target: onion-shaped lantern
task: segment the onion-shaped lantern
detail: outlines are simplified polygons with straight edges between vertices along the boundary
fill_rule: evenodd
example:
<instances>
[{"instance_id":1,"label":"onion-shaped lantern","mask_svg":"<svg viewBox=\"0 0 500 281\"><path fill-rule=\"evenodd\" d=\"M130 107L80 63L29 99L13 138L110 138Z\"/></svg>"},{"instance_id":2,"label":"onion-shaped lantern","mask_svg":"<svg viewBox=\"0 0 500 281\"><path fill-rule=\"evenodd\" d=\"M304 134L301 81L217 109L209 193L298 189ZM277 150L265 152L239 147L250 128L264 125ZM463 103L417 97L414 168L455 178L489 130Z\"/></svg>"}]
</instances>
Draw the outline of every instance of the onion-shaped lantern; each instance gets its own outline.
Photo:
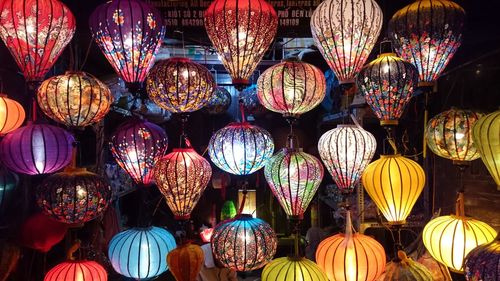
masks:
<instances>
[{"instance_id":1,"label":"onion-shaped lantern","mask_svg":"<svg viewBox=\"0 0 500 281\"><path fill-rule=\"evenodd\" d=\"M268 159L272 156L274 149L274 145L272 137L269 132L257 126L252 125L246 122L232 123L214 133L210 140L208 150L211 161L219 168L229 173L237 175L248 175L262 168L266 163Z\"/></svg>"},{"instance_id":2,"label":"onion-shaped lantern","mask_svg":"<svg viewBox=\"0 0 500 281\"><path fill-rule=\"evenodd\" d=\"M165 131L160 127L152 123L143 120L133 119L119 126L112 137L110 143L112 154L117 162L134 180L138 184L145 185L149 185L153 177L153 169L155 164L164 154L167 148L168 140Z\"/></svg>"},{"instance_id":3,"label":"onion-shaped lantern","mask_svg":"<svg viewBox=\"0 0 500 281\"><path fill-rule=\"evenodd\" d=\"M44 81L38 89L37 96L37 100L40 107L45 114L53 120L71 127L84 127L99 122L109 112L113 99L110 89L102 82L90 74L83 72L68 72L63 75L54 76Z\"/></svg>"},{"instance_id":4,"label":"onion-shaped lantern","mask_svg":"<svg viewBox=\"0 0 500 281\"><path fill-rule=\"evenodd\" d=\"M14 173L8 170L4 167L0 165L0 215L2 214L9 202L17 185L19 180L18 176Z\"/></svg>"},{"instance_id":5,"label":"onion-shaped lantern","mask_svg":"<svg viewBox=\"0 0 500 281\"><path fill-rule=\"evenodd\" d=\"M170 58L159 62L154 66L147 78L147 91L151 100L161 107L173 113L187 113L195 111L206 105L212 97L216 84L210 71L205 67L186 58Z\"/></svg>"},{"instance_id":6,"label":"onion-shaped lantern","mask_svg":"<svg viewBox=\"0 0 500 281\"><path fill-rule=\"evenodd\" d=\"M328 64L340 81L340 83L353 83L355 76L363 66L376 42L382 27L383 19L382 11L377 3L373 0L326 0L319 4L312 15L310 24L313 38L318 48Z\"/></svg>"},{"instance_id":7,"label":"onion-shaped lantern","mask_svg":"<svg viewBox=\"0 0 500 281\"><path fill-rule=\"evenodd\" d=\"M472 133L472 129L477 120L484 115L473 111L457 109L452 108L437 115L429 121L425 132L427 144L432 151L439 156L448 159L453 160L454 164L464 164L480 157L479 151L474 144Z\"/></svg>"},{"instance_id":8,"label":"onion-shaped lantern","mask_svg":"<svg viewBox=\"0 0 500 281\"><path fill-rule=\"evenodd\" d=\"M154 177L158 188L165 198L168 206L172 211L176 219L183 220L189 219L191 213L209 182L211 177L212 172L210 164L207 160L198 154L192 147L187 148L177 148L162 158L156 163L154 171Z\"/></svg>"},{"instance_id":9,"label":"onion-shaped lantern","mask_svg":"<svg viewBox=\"0 0 500 281\"><path fill-rule=\"evenodd\" d=\"M328 281L327 277L320 267L309 259L303 258L282 257L275 259L265 266L261 276L261 281L286 281L290 280L313 281Z\"/></svg>"},{"instance_id":10,"label":"onion-shaped lantern","mask_svg":"<svg viewBox=\"0 0 500 281\"><path fill-rule=\"evenodd\" d=\"M352 125L340 125L336 128L328 131L322 135L318 143L318 148L320 156L327 169L333 178L338 188L344 192L350 192L355 188L363 172L373 157L376 149L376 139L372 134L360 127Z\"/></svg>"},{"instance_id":11,"label":"onion-shaped lantern","mask_svg":"<svg viewBox=\"0 0 500 281\"><path fill-rule=\"evenodd\" d=\"M389 22L389 36L395 45L398 55L403 59L414 64L417 68L419 75L419 86L431 86L437 79L461 44L462 30L465 17L465 12L459 5L449 0L418 0L403 8L395 13Z\"/></svg>"},{"instance_id":12,"label":"onion-shaped lantern","mask_svg":"<svg viewBox=\"0 0 500 281\"><path fill-rule=\"evenodd\" d=\"M115 271L124 276L136 279L151 279L163 273L168 270L166 255L176 247L176 242L174 236L164 229L155 226L146 228L134 228L123 231L115 235L109 243L108 254L110 261Z\"/></svg>"},{"instance_id":13,"label":"onion-shaped lantern","mask_svg":"<svg viewBox=\"0 0 500 281\"><path fill-rule=\"evenodd\" d=\"M74 141L73 136L63 129L50 125L29 123L28 125L20 128L6 135L0 143L0 158L5 166L11 170L16 172L30 175L45 174L56 172L69 164L72 158L72 152Z\"/></svg>"},{"instance_id":14,"label":"onion-shaped lantern","mask_svg":"<svg viewBox=\"0 0 500 281\"><path fill-rule=\"evenodd\" d=\"M498 190L500 190L500 110L480 118L473 127L473 138L475 147L478 149L482 160L497 185Z\"/></svg>"},{"instance_id":15,"label":"onion-shaped lantern","mask_svg":"<svg viewBox=\"0 0 500 281\"><path fill-rule=\"evenodd\" d=\"M209 114L214 115L221 114L227 111L229 108L231 104L232 100L231 95L227 89L223 87L219 86L217 86L214 91L213 95L204 108Z\"/></svg>"},{"instance_id":16,"label":"onion-shaped lantern","mask_svg":"<svg viewBox=\"0 0 500 281\"><path fill-rule=\"evenodd\" d=\"M159 11L150 5L140 0L114 0L105 3L97 7L90 17L89 23L91 31L98 45L106 58L114 69L127 84L130 90L137 90L137 84L144 82L148 73L154 62L154 59L163 39L165 29L162 23L162 17Z\"/></svg>"},{"instance_id":17,"label":"onion-shaped lantern","mask_svg":"<svg viewBox=\"0 0 500 281\"><path fill-rule=\"evenodd\" d=\"M417 162L399 155L381 155L380 159L377 160L368 165L362 176L362 182L365 189L368 194L390 224L397 225L404 224L425 185L425 174L423 169Z\"/></svg>"},{"instance_id":18,"label":"onion-shaped lantern","mask_svg":"<svg viewBox=\"0 0 500 281\"><path fill-rule=\"evenodd\" d=\"M38 205L45 214L63 223L74 224L84 223L94 219L104 213L111 198L111 188L105 179L98 175L90 172L83 168L68 168L63 172L57 173L46 178L36 190L36 200Z\"/></svg>"},{"instance_id":19,"label":"onion-shaped lantern","mask_svg":"<svg viewBox=\"0 0 500 281\"><path fill-rule=\"evenodd\" d=\"M64 262L57 265L48 271L44 278L44 281L108 281L106 270L98 263L94 261L82 260L69 260Z\"/></svg>"},{"instance_id":20,"label":"onion-shaped lantern","mask_svg":"<svg viewBox=\"0 0 500 281\"><path fill-rule=\"evenodd\" d=\"M57 0L4 0L0 5L0 36L11 53L19 67L23 73L27 81L41 81L56 61L66 46L71 40L74 34L76 27L76 22L73 15L66 5Z\"/></svg>"},{"instance_id":21,"label":"onion-shaped lantern","mask_svg":"<svg viewBox=\"0 0 500 281\"><path fill-rule=\"evenodd\" d=\"M316 251L316 261L318 265L326 274L329 280L342 281L375 281L384 272L386 261L385 251L382 245L372 238L363 234L353 233L353 229L350 215L347 211L345 233L341 233L327 238L320 243Z\"/></svg>"},{"instance_id":22,"label":"onion-shaped lantern","mask_svg":"<svg viewBox=\"0 0 500 281\"><path fill-rule=\"evenodd\" d=\"M214 0L206 10L204 16L205 27L208 35L224 66L231 76L233 82L237 87L248 84L248 80L261 60L276 35L278 24L278 18L275 10L270 4L263 0L255 0L251 1L241 0Z\"/></svg>"},{"instance_id":23,"label":"onion-shaped lantern","mask_svg":"<svg viewBox=\"0 0 500 281\"><path fill-rule=\"evenodd\" d=\"M284 148L272 157L267 163L264 170L265 177L273 193L288 216L292 218L302 219L303 215L314 196L323 178L324 171L320 160L313 156L304 152L300 149L288 148Z\"/></svg>"},{"instance_id":24,"label":"onion-shaped lantern","mask_svg":"<svg viewBox=\"0 0 500 281\"><path fill-rule=\"evenodd\" d=\"M243 214L236 218L222 223L215 227L211 242L214 256L223 266L238 271L249 271L258 269L264 266L272 260L277 248L277 238L275 233L269 224L258 218L252 218L252 215Z\"/></svg>"},{"instance_id":25,"label":"onion-shaped lantern","mask_svg":"<svg viewBox=\"0 0 500 281\"><path fill-rule=\"evenodd\" d=\"M393 53L380 54L378 58L362 68L356 80L358 88L364 96L365 100L370 106L380 121L380 125L397 125L398 121L411 98L418 81L418 74L416 68L410 63L405 61L398 57Z\"/></svg>"},{"instance_id":26,"label":"onion-shaped lantern","mask_svg":"<svg viewBox=\"0 0 500 281\"><path fill-rule=\"evenodd\" d=\"M169 252L167 256L167 261L170 271L177 281L193 281L198 280L197 278L202 268L204 261L204 253L201 247L195 244L187 243L188 244L181 245Z\"/></svg>"},{"instance_id":27,"label":"onion-shaped lantern","mask_svg":"<svg viewBox=\"0 0 500 281\"><path fill-rule=\"evenodd\" d=\"M465 276L468 281L481 280L500 280L500 235L498 235L493 242L483 245L477 247L470 252L465 259Z\"/></svg>"},{"instance_id":28,"label":"onion-shaped lantern","mask_svg":"<svg viewBox=\"0 0 500 281\"><path fill-rule=\"evenodd\" d=\"M16 101L9 98L6 95L0 94L0 136L8 133L20 127L25 119L25 113L24 109L21 104Z\"/></svg>"}]
</instances>

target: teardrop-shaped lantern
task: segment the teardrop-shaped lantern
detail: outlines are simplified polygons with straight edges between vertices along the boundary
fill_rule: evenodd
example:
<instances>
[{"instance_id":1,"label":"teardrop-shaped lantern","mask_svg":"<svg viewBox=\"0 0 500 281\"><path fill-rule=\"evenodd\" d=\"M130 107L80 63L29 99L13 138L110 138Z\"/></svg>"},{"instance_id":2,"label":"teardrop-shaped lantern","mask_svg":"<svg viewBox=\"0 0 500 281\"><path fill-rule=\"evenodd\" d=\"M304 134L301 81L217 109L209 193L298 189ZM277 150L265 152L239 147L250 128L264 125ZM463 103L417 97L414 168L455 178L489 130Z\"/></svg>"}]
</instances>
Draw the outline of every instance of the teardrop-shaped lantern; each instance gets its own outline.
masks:
<instances>
[{"instance_id":1,"label":"teardrop-shaped lantern","mask_svg":"<svg viewBox=\"0 0 500 281\"><path fill-rule=\"evenodd\" d=\"M306 281L328 281L327 277L320 267L309 259L303 258L282 257L275 259L265 266L261 276L262 281Z\"/></svg>"},{"instance_id":2,"label":"teardrop-shaped lantern","mask_svg":"<svg viewBox=\"0 0 500 281\"><path fill-rule=\"evenodd\" d=\"M25 119L25 113L24 109L21 104L16 101L9 98L5 94L0 94L0 136L8 133L20 127Z\"/></svg>"},{"instance_id":3,"label":"teardrop-shaped lantern","mask_svg":"<svg viewBox=\"0 0 500 281\"><path fill-rule=\"evenodd\" d=\"M479 119L473 127L473 132L474 146L478 149L481 156L481 159L487 168L497 185L497 189L500 190L500 109Z\"/></svg>"},{"instance_id":4,"label":"teardrop-shaped lantern","mask_svg":"<svg viewBox=\"0 0 500 281\"><path fill-rule=\"evenodd\" d=\"M500 280L500 235L498 235L493 242L479 246L472 250L466 257L464 261L465 265L465 276L468 281L481 280Z\"/></svg>"},{"instance_id":5,"label":"teardrop-shaped lantern","mask_svg":"<svg viewBox=\"0 0 500 281\"><path fill-rule=\"evenodd\" d=\"M195 244L187 243L188 244L181 245L169 252L167 256L167 260L168 266L172 274L175 277L176 281L196 281L199 274L202 268L204 260L204 253L201 247Z\"/></svg>"}]
</instances>

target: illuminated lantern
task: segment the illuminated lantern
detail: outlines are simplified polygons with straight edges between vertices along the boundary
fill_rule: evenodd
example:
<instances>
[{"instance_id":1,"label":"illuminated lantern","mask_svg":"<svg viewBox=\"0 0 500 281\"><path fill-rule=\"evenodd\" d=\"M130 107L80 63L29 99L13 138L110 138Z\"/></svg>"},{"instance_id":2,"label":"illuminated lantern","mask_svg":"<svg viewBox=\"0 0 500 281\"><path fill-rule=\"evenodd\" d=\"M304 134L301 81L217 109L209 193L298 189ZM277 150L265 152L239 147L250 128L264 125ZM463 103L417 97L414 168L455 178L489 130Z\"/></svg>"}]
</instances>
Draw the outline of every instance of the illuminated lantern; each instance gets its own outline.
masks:
<instances>
[{"instance_id":1,"label":"illuminated lantern","mask_svg":"<svg viewBox=\"0 0 500 281\"><path fill-rule=\"evenodd\" d=\"M389 22L388 28L390 37L395 45L398 55L403 59L414 64L417 68L419 75L419 86L431 86L438 78L460 45L461 41L463 24L465 19L465 11L457 4L448 0L418 0L403 8L395 13Z\"/></svg>"},{"instance_id":2,"label":"illuminated lantern","mask_svg":"<svg viewBox=\"0 0 500 281\"><path fill-rule=\"evenodd\" d=\"M243 105L244 110L246 114L251 115L258 115L267 112L267 110L260 103L257 92L257 86L256 84L252 84L239 92L238 95L238 99L239 103Z\"/></svg>"},{"instance_id":3,"label":"illuminated lantern","mask_svg":"<svg viewBox=\"0 0 500 281\"><path fill-rule=\"evenodd\" d=\"M213 234L214 228L206 228L200 232L200 236L202 241L205 243L209 243Z\"/></svg>"},{"instance_id":4,"label":"illuminated lantern","mask_svg":"<svg viewBox=\"0 0 500 281\"><path fill-rule=\"evenodd\" d=\"M303 215L314 196L323 178L324 171L320 161L315 157L302 151L302 149L284 148L272 157L267 163L264 170L265 177L271 190L288 216L294 218L302 219Z\"/></svg>"},{"instance_id":5,"label":"illuminated lantern","mask_svg":"<svg viewBox=\"0 0 500 281\"><path fill-rule=\"evenodd\" d=\"M12 197L14 191L17 185L19 180L18 176L14 173L11 172L4 167L0 165L0 215L2 214Z\"/></svg>"},{"instance_id":6,"label":"illuminated lantern","mask_svg":"<svg viewBox=\"0 0 500 281\"><path fill-rule=\"evenodd\" d=\"M177 281L196 281L199 273L202 268L204 260L204 253L201 247L194 244L189 243L180 246L175 249L169 252L167 256L167 261L170 271Z\"/></svg>"},{"instance_id":7,"label":"illuminated lantern","mask_svg":"<svg viewBox=\"0 0 500 281\"><path fill-rule=\"evenodd\" d=\"M387 125L397 125L398 121L411 98L418 81L418 74L416 68L410 63L405 61L398 57L393 53L385 53L378 56L378 58L362 68L356 80L358 88L364 96L366 101L379 119L382 126Z\"/></svg>"},{"instance_id":8,"label":"illuminated lantern","mask_svg":"<svg viewBox=\"0 0 500 281\"><path fill-rule=\"evenodd\" d=\"M236 216L237 213L235 205L233 201L229 200L230 201L225 201L221 209L221 211L220 220L223 221L230 219Z\"/></svg>"},{"instance_id":9,"label":"illuminated lantern","mask_svg":"<svg viewBox=\"0 0 500 281\"><path fill-rule=\"evenodd\" d=\"M368 236L353 232L353 228L349 211L347 212L345 233L341 233L327 238L320 243L316 251L316 261L318 265L326 274L330 281L375 281L384 272L386 260L386 256L383 246L374 239Z\"/></svg>"},{"instance_id":10,"label":"illuminated lantern","mask_svg":"<svg viewBox=\"0 0 500 281\"><path fill-rule=\"evenodd\" d=\"M399 281L403 280L408 281L434 281L433 277L430 271L423 265L408 258L405 252L399 250L397 254L398 256L397 260L390 262L386 265L386 269L384 274L377 280L381 281Z\"/></svg>"},{"instance_id":11,"label":"illuminated lantern","mask_svg":"<svg viewBox=\"0 0 500 281\"><path fill-rule=\"evenodd\" d=\"M221 114L227 111L229 108L231 104L232 100L231 95L228 90L227 90L223 87L217 86L214 91L213 95L204 108L209 114L214 115Z\"/></svg>"},{"instance_id":12,"label":"illuminated lantern","mask_svg":"<svg viewBox=\"0 0 500 281\"><path fill-rule=\"evenodd\" d=\"M483 245L477 247L470 252L465 259L465 276L468 281L481 280L500 280L500 236L497 236L493 242Z\"/></svg>"},{"instance_id":13,"label":"illuminated lantern","mask_svg":"<svg viewBox=\"0 0 500 281\"><path fill-rule=\"evenodd\" d=\"M247 85L249 79L276 35L278 23L278 18L274 9L270 4L263 0L214 0L206 10L204 16L205 27L208 35L224 66L231 76L234 84L239 88L243 85Z\"/></svg>"},{"instance_id":14,"label":"illuminated lantern","mask_svg":"<svg viewBox=\"0 0 500 281\"><path fill-rule=\"evenodd\" d=\"M99 122L109 112L113 99L110 89L106 85L90 74L83 72L66 72L66 74L52 77L44 81L38 89L37 98L38 103L43 112L54 121L64 124L70 127L84 127Z\"/></svg>"},{"instance_id":15,"label":"illuminated lantern","mask_svg":"<svg viewBox=\"0 0 500 281\"><path fill-rule=\"evenodd\" d=\"M134 228L123 231L114 236L109 244L108 255L111 263L116 272L127 277L137 279L150 279L159 275L168 270L166 255L176 247L175 238L165 229L153 226L146 228Z\"/></svg>"},{"instance_id":16,"label":"illuminated lantern","mask_svg":"<svg viewBox=\"0 0 500 281\"><path fill-rule=\"evenodd\" d=\"M219 168L229 173L237 175L248 175L260 169L265 165L267 160L272 156L274 149L274 144L271 134L265 130L257 126L252 125L246 122L240 122L238 123L232 123L214 133L210 139L208 150L211 161Z\"/></svg>"},{"instance_id":17,"label":"illuminated lantern","mask_svg":"<svg viewBox=\"0 0 500 281\"><path fill-rule=\"evenodd\" d=\"M158 188L165 198L167 204L174 214L175 219L182 220L188 220L192 211L197 203L211 178L212 172L210 164L206 159L200 156L192 147L186 148L175 148L173 151L162 158L156 163L154 171L154 177Z\"/></svg>"},{"instance_id":18,"label":"illuminated lantern","mask_svg":"<svg viewBox=\"0 0 500 281\"><path fill-rule=\"evenodd\" d=\"M69 9L62 2L55 0L4 0L0 5L0 36L11 53L19 67L23 73L27 81L41 81L56 61L66 46L71 40L74 34L76 27L75 18Z\"/></svg>"},{"instance_id":19,"label":"illuminated lantern","mask_svg":"<svg viewBox=\"0 0 500 281\"><path fill-rule=\"evenodd\" d=\"M313 109L323 101L326 91L326 84L324 76L320 69L308 63L297 61L284 61L269 68L262 73L258 79L257 84L257 93L260 103L269 110L283 114L285 116L296 117Z\"/></svg>"},{"instance_id":20,"label":"illuminated lantern","mask_svg":"<svg viewBox=\"0 0 500 281\"><path fill-rule=\"evenodd\" d=\"M153 169L155 164L164 154L167 148L168 140L165 131L160 127L152 123L143 120L133 119L119 126L113 135L110 142L111 150L116 161L134 180L137 184L148 185L151 183L153 176Z\"/></svg>"},{"instance_id":21,"label":"illuminated lantern","mask_svg":"<svg viewBox=\"0 0 500 281\"><path fill-rule=\"evenodd\" d=\"M159 62L154 66L147 78L147 91L150 98L154 102L159 106L173 113L187 113L195 111L206 105L212 97L216 84L210 71L205 67L186 58L170 58Z\"/></svg>"},{"instance_id":22,"label":"illuminated lantern","mask_svg":"<svg viewBox=\"0 0 500 281\"><path fill-rule=\"evenodd\" d=\"M354 78L364 64L376 42L382 27L383 19L382 11L378 5L374 0L326 0L319 4L311 16L311 29L313 38L318 48L328 64L335 74L339 79L341 84L354 82Z\"/></svg>"},{"instance_id":23,"label":"illuminated lantern","mask_svg":"<svg viewBox=\"0 0 500 281\"><path fill-rule=\"evenodd\" d=\"M453 160L454 164L464 164L480 157L479 151L474 144L472 133L472 129L477 120L484 115L468 110L455 109L453 108L437 115L429 120L425 133L428 146L436 155L448 159Z\"/></svg>"},{"instance_id":24,"label":"illuminated lantern","mask_svg":"<svg viewBox=\"0 0 500 281\"><path fill-rule=\"evenodd\" d=\"M305 258L300 258L283 257L275 259L265 266L261 276L261 281L287 281L291 280L310 281L328 281L328 279L324 272L315 263L310 260Z\"/></svg>"},{"instance_id":25,"label":"illuminated lantern","mask_svg":"<svg viewBox=\"0 0 500 281\"><path fill-rule=\"evenodd\" d=\"M25 119L25 113L24 109L21 104L14 100L8 98L6 95L0 94L0 136L8 133L20 127Z\"/></svg>"},{"instance_id":26,"label":"illuminated lantern","mask_svg":"<svg viewBox=\"0 0 500 281\"><path fill-rule=\"evenodd\" d=\"M20 128L6 135L0 143L0 158L4 166L15 172L31 175L46 174L56 172L69 164L72 158L72 152L74 140L73 136L66 131L60 128L51 125L28 123L28 125Z\"/></svg>"},{"instance_id":27,"label":"illuminated lantern","mask_svg":"<svg viewBox=\"0 0 500 281\"><path fill-rule=\"evenodd\" d=\"M422 237L424 244L426 248L433 258L449 267L452 271L459 272L464 272L463 263L464 259L469 252L480 245L493 241L497 233L491 226L481 221L465 216L463 193L459 193L456 206L456 215L441 216L434 219L427 223L423 230Z\"/></svg>"},{"instance_id":28,"label":"illuminated lantern","mask_svg":"<svg viewBox=\"0 0 500 281\"><path fill-rule=\"evenodd\" d=\"M473 127L473 134L474 146L478 149L481 156L481 159L487 168L497 185L498 190L500 190L500 111L497 111L480 118Z\"/></svg>"},{"instance_id":29,"label":"illuminated lantern","mask_svg":"<svg viewBox=\"0 0 500 281\"><path fill-rule=\"evenodd\" d=\"M150 5L139 0L113 0L105 3L97 7L90 17L89 23L91 32L101 50L114 69L127 84L127 87L132 91L136 91L141 83L145 80L148 73L154 62L155 56L160 47L164 35L165 29L162 23L163 19L159 11Z\"/></svg>"},{"instance_id":30,"label":"illuminated lantern","mask_svg":"<svg viewBox=\"0 0 500 281\"><path fill-rule=\"evenodd\" d=\"M372 134L360 127L353 125L340 125L336 128L328 131L322 135L318 143L319 154L327 169L333 178L338 188L344 192L351 192L357 185L362 173L373 157L376 149L376 139Z\"/></svg>"},{"instance_id":31,"label":"illuminated lantern","mask_svg":"<svg viewBox=\"0 0 500 281\"><path fill-rule=\"evenodd\" d=\"M108 281L106 270L98 263L94 261L82 260L69 260L64 262L57 265L48 271L45 276L44 281Z\"/></svg>"},{"instance_id":32,"label":"illuminated lantern","mask_svg":"<svg viewBox=\"0 0 500 281\"><path fill-rule=\"evenodd\" d=\"M262 267L272 260L277 248L277 238L275 233L269 224L258 218L254 218L250 215L243 214L233 220L229 220L222 223L215 227L211 242L213 252L215 259L221 263L225 267L233 269L237 271L249 271L258 269Z\"/></svg>"},{"instance_id":33,"label":"illuminated lantern","mask_svg":"<svg viewBox=\"0 0 500 281\"><path fill-rule=\"evenodd\" d=\"M377 160L368 165L362 176L362 182L365 189L368 194L390 224L397 225L405 224L406 220L423 189L425 184L425 174L423 169L417 162L399 155L381 155L380 159Z\"/></svg>"}]
</instances>

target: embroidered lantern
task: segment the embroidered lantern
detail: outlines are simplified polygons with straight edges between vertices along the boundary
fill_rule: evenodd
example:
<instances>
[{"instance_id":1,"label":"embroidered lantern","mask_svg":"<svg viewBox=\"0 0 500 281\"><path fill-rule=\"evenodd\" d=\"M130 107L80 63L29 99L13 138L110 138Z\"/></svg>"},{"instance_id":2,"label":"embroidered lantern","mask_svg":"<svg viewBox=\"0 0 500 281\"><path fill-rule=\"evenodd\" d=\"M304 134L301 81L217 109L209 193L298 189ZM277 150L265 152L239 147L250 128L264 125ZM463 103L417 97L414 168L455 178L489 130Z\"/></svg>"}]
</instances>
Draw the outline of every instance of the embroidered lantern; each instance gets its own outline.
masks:
<instances>
[{"instance_id":1,"label":"embroidered lantern","mask_svg":"<svg viewBox=\"0 0 500 281\"><path fill-rule=\"evenodd\" d=\"M498 190L500 190L500 110L480 118L473 127L472 136L473 134L474 145L478 150L481 156L481 159L487 168L497 185Z\"/></svg>"},{"instance_id":2,"label":"embroidered lantern","mask_svg":"<svg viewBox=\"0 0 500 281\"><path fill-rule=\"evenodd\" d=\"M468 281L479 280L496 280L500 279L500 237L498 234L494 241L490 243L479 246L472 250L466 257L464 262L465 264L465 276Z\"/></svg>"},{"instance_id":3,"label":"embroidered lantern","mask_svg":"<svg viewBox=\"0 0 500 281\"><path fill-rule=\"evenodd\" d=\"M0 136L8 133L20 127L25 119L25 113L24 109L21 104L16 101L9 98L5 94L0 94Z\"/></svg>"},{"instance_id":4,"label":"embroidered lantern","mask_svg":"<svg viewBox=\"0 0 500 281\"><path fill-rule=\"evenodd\" d=\"M0 215L2 214L12 197L14 191L18 183L19 179L17 175L15 173L11 172L4 167L0 165Z\"/></svg>"},{"instance_id":5,"label":"embroidered lantern","mask_svg":"<svg viewBox=\"0 0 500 281\"><path fill-rule=\"evenodd\" d=\"M167 261L170 271L177 281L193 281L197 280L198 275L202 268L204 260L204 253L201 247L194 244L189 243L187 244L181 245L168 253L167 257Z\"/></svg>"},{"instance_id":6,"label":"embroidered lantern","mask_svg":"<svg viewBox=\"0 0 500 281\"><path fill-rule=\"evenodd\" d=\"M328 279L324 272L315 263L310 260L305 258L300 258L283 257L275 259L265 266L261 276L261 281L286 281L290 280L313 281L328 281Z\"/></svg>"},{"instance_id":7,"label":"embroidered lantern","mask_svg":"<svg viewBox=\"0 0 500 281\"><path fill-rule=\"evenodd\" d=\"M98 263L94 261L82 260L69 260L64 262L57 265L48 271L44 278L44 281L108 281L106 270Z\"/></svg>"},{"instance_id":8,"label":"embroidered lantern","mask_svg":"<svg viewBox=\"0 0 500 281\"><path fill-rule=\"evenodd\" d=\"M223 87L219 86L217 86L214 91L213 95L212 96L208 102L204 107L207 112L212 115L222 114L228 110L231 104L232 100L231 95L227 89Z\"/></svg>"}]
</instances>

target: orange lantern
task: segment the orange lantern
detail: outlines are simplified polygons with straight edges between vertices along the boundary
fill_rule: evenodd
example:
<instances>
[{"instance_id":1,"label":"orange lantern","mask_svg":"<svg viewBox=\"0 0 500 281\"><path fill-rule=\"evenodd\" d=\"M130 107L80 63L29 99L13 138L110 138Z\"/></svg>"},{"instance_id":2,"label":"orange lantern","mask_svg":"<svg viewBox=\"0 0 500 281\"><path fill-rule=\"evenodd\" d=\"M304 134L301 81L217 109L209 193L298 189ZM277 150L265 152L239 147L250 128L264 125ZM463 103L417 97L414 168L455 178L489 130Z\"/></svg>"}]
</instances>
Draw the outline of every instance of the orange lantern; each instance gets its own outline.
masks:
<instances>
[{"instance_id":1,"label":"orange lantern","mask_svg":"<svg viewBox=\"0 0 500 281\"><path fill-rule=\"evenodd\" d=\"M167 256L167 260L168 266L171 272L174 276L177 281L196 281L198 275L201 270L204 260L204 253L200 246L193 244L189 243L180 246L169 252Z\"/></svg>"},{"instance_id":2,"label":"orange lantern","mask_svg":"<svg viewBox=\"0 0 500 281\"><path fill-rule=\"evenodd\" d=\"M0 135L4 135L20 127L25 119L25 112L22 106L18 102L8 98L7 95L0 94Z\"/></svg>"}]
</instances>

